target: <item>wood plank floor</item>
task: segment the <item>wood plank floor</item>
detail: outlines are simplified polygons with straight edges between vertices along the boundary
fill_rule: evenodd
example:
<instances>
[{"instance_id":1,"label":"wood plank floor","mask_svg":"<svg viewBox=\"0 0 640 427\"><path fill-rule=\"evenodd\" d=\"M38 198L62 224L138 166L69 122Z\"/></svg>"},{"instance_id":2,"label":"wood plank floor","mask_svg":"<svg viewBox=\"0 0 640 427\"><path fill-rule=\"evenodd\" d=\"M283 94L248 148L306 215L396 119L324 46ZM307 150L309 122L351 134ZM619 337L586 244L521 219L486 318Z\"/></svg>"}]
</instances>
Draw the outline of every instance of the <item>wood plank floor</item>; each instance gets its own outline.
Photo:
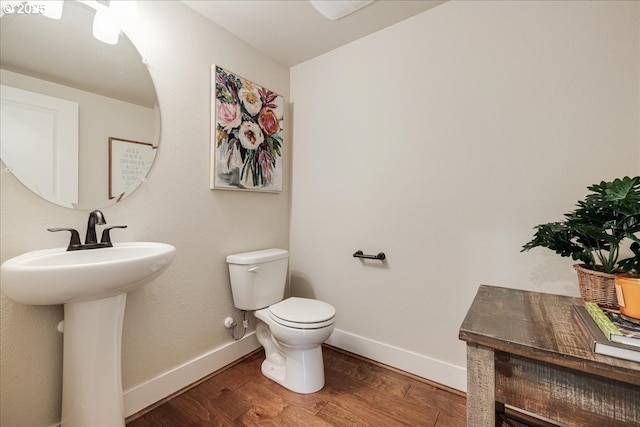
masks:
<instances>
[{"instance_id":1,"label":"wood plank floor","mask_svg":"<svg viewBox=\"0 0 640 427\"><path fill-rule=\"evenodd\" d=\"M325 365L325 387L317 393L306 395L293 393L263 376L259 370L265 353L259 351L231 367L218 373L192 388L150 411L128 422L129 427L251 426L255 425L308 427L319 426L378 426L382 427L405 426L462 427L466 425L465 397L436 387L424 381L325 346L323 350Z\"/></svg>"}]
</instances>

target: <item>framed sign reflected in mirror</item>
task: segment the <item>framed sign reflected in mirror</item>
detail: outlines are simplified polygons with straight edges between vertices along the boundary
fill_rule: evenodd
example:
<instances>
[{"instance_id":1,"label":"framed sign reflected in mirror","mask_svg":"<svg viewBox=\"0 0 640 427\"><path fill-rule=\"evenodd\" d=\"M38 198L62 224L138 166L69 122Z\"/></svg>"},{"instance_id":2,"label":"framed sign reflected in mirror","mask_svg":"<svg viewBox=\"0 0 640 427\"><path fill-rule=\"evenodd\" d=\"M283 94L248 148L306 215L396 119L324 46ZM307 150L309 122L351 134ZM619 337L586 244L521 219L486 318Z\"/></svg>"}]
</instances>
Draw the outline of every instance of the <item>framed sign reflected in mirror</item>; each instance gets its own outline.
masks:
<instances>
[{"instance_id":1,"label":"framed sign reflected in mirror","mask_svg":"<svg viewBox=\"0 0 640 427\"><path fill-rule=\"evenodd\" d=\"M150 143L136 141L112 137L109 137L109 199L117 199L117 202L126 195L137 188L144 180L153 162L156 153L157 147Z\"/></svg>"}]
</instances>

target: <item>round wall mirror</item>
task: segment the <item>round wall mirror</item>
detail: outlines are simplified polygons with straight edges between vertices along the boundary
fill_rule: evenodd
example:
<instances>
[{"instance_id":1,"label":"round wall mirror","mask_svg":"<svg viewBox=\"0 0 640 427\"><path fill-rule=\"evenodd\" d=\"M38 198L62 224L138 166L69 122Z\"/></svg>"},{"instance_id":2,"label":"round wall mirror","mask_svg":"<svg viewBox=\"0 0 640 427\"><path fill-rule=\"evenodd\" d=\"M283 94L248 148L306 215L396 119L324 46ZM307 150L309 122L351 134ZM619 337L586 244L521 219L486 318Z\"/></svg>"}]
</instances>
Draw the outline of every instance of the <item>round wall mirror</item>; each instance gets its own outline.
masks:
<instances>
[{"instance_id":1,"label":"round wall mirror","mask_svg":"<svg viewBox=\"0 0 640 427\"><path fill-rule=\"evenodd\" d=\"M97 20L102 12L112 12L103 3L65 1L60 19L47 18L36 2L9 2L11 6L4 4L0 21L1 140L0 144L3 166L35 193L48 200L64 207L87 210L108 206L131 194L145 179L157 152L160 132L160 113L155 89L146 65L134 45L122 32L109 43L98 40L94 34Z\"/></svg>"}]
</instances>

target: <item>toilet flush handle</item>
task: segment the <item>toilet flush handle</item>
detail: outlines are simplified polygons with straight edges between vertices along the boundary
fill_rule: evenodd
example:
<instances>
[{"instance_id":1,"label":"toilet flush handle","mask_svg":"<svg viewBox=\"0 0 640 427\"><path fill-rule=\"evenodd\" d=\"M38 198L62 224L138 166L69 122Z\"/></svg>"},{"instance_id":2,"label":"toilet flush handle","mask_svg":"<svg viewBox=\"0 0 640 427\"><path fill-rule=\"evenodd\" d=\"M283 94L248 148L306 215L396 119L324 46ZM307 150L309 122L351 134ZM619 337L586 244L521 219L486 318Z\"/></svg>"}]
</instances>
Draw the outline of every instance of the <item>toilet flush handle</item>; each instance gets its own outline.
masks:
<instances>
[{"instance_id":1,"label":"toilet flush handle","mask_svg":"<svg viewBox=\"0 0 640 427\"><path fill-rule=\"evenodd\" d=\"M256 271L260 268L258 266L255 266L248 268L249 273L250 272L255 272L253 273L258 272Z\"/></svg>"}]
</instances>

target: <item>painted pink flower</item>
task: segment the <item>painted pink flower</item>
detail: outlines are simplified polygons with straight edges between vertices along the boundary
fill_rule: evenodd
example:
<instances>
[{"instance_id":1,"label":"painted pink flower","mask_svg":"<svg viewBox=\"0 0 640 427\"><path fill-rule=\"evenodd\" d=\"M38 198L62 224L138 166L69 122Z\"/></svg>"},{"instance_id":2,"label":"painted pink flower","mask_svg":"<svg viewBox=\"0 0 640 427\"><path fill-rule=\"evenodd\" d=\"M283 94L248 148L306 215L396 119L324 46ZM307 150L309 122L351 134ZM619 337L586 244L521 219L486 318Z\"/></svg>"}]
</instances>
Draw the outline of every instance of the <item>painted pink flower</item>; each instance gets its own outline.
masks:
<instances>
[{"instance_id":1,"label":"painted pink flower","mask_svg":"<svg viewBox=\"0 0 640 427\"><path fill-rule=\"evenodd\" d=\"M258 161L260 165L262 172L263 177L267 183L271 182L272 176L272 169L273 171L272 162L272 158L270 154L266 150L262 150L259 155Z\"/></svg>"},{"instance_id":2,"label":"painted pink flower","mask_svg":"<svg viewBox=\"0 0 640 427\"><path fill-rule=\"evenodd\" d=\"M261 127L267 136L271 136L280 131L279 123L278 119L275 114L271 109L263 108L259 114L258 121Z\"/></svg>"},{"instance_id":3,"label":"painted pink flower","mask_svg":"<svg viewBox=\"0 0 640 427\"><path fill-rule=\"evenodd\" d=\"M231 133L232 129L237 127L241 125L242 117L241 112L238 104L234 103L219 102L217 113L217 118L218 122L227 133Z\"/></svg>"},{"instance_id":4,"label":"painted pink flower","mask_svg":"<svg viewBox=\"0 0 640 427\"><path fill-rule=\"evenodd\" d=\"M243 147L250 150L255 150L264 140L264 135L262 131L258 125L250 121L246 121L241 123L238 135L238 137Z\"/></svg>"}]
</instances>

